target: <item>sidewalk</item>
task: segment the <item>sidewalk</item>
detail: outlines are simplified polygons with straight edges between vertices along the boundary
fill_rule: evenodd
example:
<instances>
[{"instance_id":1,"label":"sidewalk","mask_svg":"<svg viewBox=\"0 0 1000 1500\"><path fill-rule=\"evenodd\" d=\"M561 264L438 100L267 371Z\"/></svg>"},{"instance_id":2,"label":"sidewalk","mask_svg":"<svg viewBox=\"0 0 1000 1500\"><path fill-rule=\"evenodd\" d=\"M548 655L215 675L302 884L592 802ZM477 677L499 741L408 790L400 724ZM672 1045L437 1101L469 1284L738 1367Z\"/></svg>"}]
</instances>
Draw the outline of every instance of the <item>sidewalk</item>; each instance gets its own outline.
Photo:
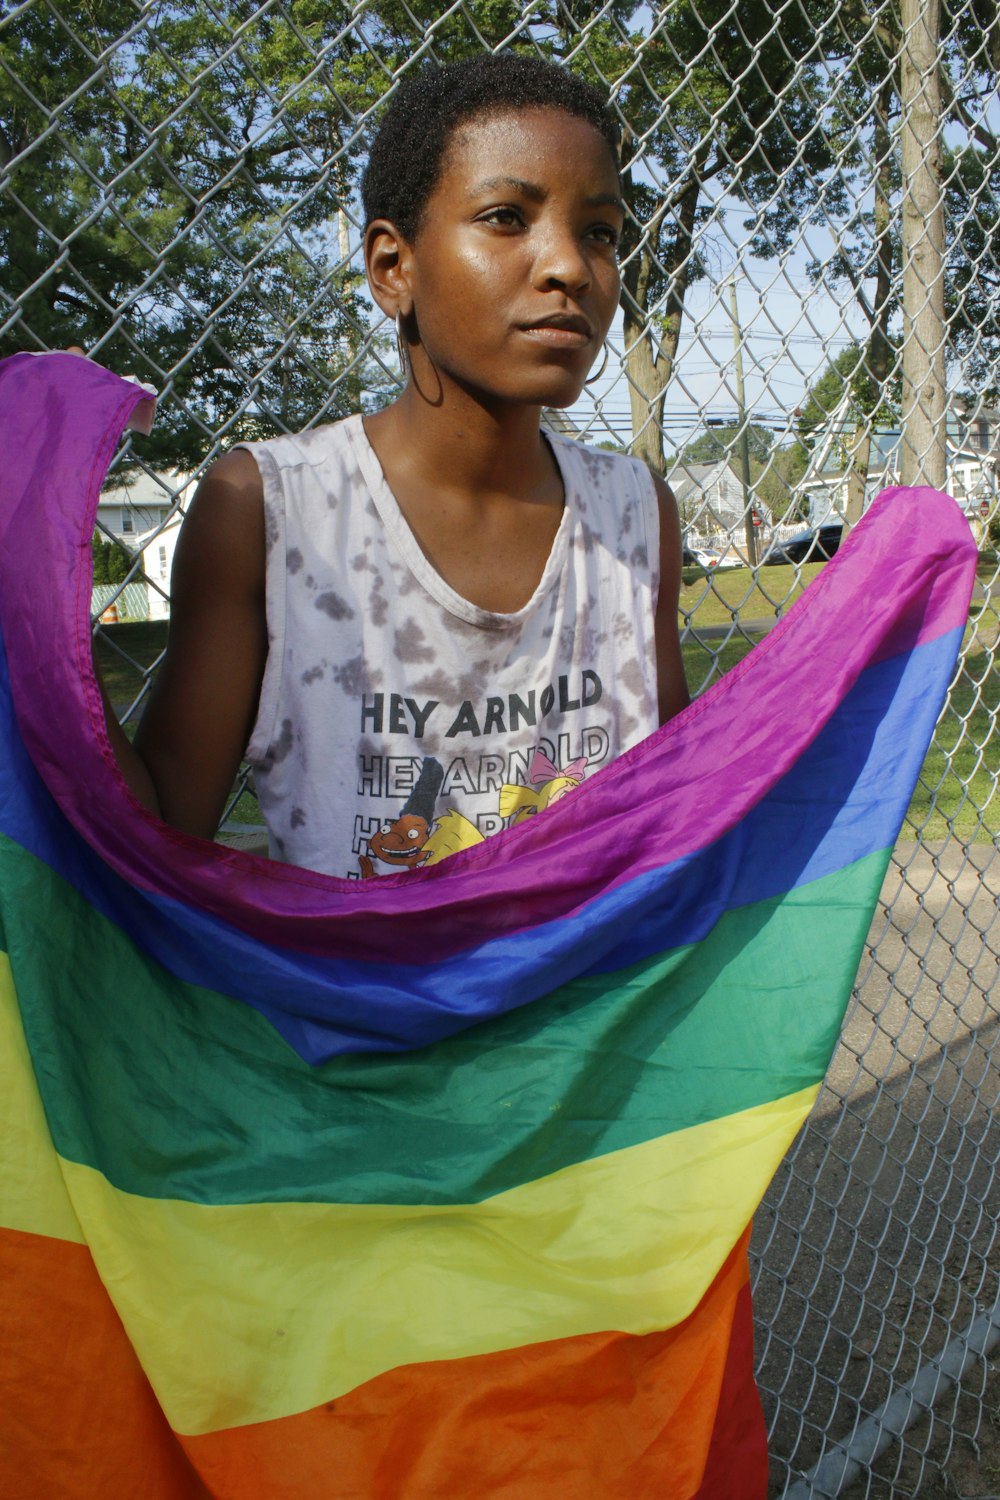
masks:
<instances>
[{"instance_id":1,"label":"sidewalk","mask_svg":"<svg viewBox=\"0 0 1000 1500\"><path fill-rule=\"evenodd\" d=\"M991 1311L1000 1283L1000 1251L994 1227L1000 1210L1000 1010L1000 851L991 841L964 847L956 840L932 843L901 842L890 864L860 970L858 989L817 1105L791 1159L778 1173L758 1220L754 1246L765 1257L755 1307L760 1336L762 1388L783 1393L771 1445L776 1459L792 1452L796 1475L810 1469L819 1454L817 1425L828 1444L845 1443L863 1467L844 1485L842 1459L830 1464L834 1487L811 1490L800 1481L778 1486L772 1494L838 1494L842 1500L960 1500L1000 1500L1000 1432L995 1425L1000 1389L994 1355L975 1358L961 1388L943 1390L929 1411L903 1398L910 1422L901 1441L889 1436L879 1457L871 1454L879 1425L860 1426L948 1348L957 1347L974 1317ZM806 1436L794 1411L799 1390L806 1415Z\"/></svg>"}]
</instances>

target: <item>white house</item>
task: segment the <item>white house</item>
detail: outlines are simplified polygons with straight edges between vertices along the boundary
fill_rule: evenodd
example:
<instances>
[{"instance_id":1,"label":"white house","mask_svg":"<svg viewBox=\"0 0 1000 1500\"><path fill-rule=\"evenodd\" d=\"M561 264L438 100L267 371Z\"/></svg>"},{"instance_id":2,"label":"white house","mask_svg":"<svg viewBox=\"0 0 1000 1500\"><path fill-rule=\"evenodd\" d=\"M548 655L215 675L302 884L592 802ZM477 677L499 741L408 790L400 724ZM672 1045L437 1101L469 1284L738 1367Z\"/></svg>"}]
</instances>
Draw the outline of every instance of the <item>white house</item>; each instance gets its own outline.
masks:
<instances>
[{"instance_id":1,"label":"white house","mask_svg":"<svg viewBox=\"0 0 1000 1500\"><path fill-rule=\"evenodd\" d=\"M732 542L740 549L745 539L746 503L742 481L726 457L710 463L686 463L679 459L667 473L666 478L675 496L686 535L703 537L708 545L725 550ZM774 524L772 513L760 499L754 496L752 502L755 526L762 543L770 533Z\"/></svg>"},{"instance_id":2,"label":"white house","mask_svg":"<svg viewBox=\"0 0 1000 1500\"><path fill-rule=\"evenodd\" d=\"M982 408L970 414L960 401L952 400L945 418L947 490L964 509L979 541L988 517L995 514L998 501L998 466L1000 462L1000 412ZM854 440L854 424L847 395L819 432L800 488L806 498L810 525L819 525L831 517L846 514L851 446ZM873 431L865 494L865 508L882 489L900 483L901 430L897 427Z\"/></svg>"},{"instance_id":3,"label":"white house","mask_svg":"<svg viewBox=\"0 0 1000 1500\"><path fill-rule=\"evenodd\" d=\"M191 498L195 481L190 474L175 471L156 474L136 467L104 487L98 503L97 520L100 527L117 540L132 554L140 553L142 573L146 584L150 619L165 618L169 615L169 580L181 518L178 507Z\"/></svg>"}]
</instances>

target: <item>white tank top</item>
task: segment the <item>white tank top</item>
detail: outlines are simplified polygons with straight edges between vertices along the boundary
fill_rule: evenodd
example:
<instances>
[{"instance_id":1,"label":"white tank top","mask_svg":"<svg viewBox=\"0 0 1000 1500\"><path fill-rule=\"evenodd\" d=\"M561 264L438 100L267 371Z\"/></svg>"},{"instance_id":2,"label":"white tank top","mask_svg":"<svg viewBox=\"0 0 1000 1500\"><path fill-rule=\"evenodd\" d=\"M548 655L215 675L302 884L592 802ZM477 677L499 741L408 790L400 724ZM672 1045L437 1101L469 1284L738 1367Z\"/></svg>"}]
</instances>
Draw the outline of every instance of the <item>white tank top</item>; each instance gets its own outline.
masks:
<instances>
[{"instance_id":1,"label":"white tank top","mask_svg":"<svg viewBox=\"0 0 1000 1500\"><path fill-rule=\"evenodd\" d=\"M420 868L542 810L657 726L657 692L653 623L658 578L658 507L646 466L557 437L549 439L563 479L566 506L544 571L530 602L512 615L483 610L457 594L432 567L399 510L358 416L300 434L247 445L260 467L265 498L268 653L257 719L248 750L273 857L326 873L354 878Z\"/></svg>"}]
</instances>

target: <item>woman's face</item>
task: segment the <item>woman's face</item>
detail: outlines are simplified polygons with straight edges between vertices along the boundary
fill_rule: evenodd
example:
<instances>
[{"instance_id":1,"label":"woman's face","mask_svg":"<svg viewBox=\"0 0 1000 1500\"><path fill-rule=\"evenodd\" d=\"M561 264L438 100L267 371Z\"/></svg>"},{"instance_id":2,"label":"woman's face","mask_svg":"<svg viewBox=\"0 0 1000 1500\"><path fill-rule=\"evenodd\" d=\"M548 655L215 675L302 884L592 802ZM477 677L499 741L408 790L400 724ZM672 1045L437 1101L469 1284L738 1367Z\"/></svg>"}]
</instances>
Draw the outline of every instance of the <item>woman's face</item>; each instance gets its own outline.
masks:
<instances>
[{"instance_id":1,"label":"woman's face","mask_svg":"<svg viewBox=\"0 0 1000 1500\"><path fill-rule=\"evenodd\" d=\"M535 108L464 123L452 136L415 240L405 248L418 344L410 351L419 381L425 356L442 384L454 383L481 399L561 406L572 404L598 354L617 307L620 289L616 249L623 221L618 174L607 142L588 122L558 109Z\"/></svg>"}]
</instances>

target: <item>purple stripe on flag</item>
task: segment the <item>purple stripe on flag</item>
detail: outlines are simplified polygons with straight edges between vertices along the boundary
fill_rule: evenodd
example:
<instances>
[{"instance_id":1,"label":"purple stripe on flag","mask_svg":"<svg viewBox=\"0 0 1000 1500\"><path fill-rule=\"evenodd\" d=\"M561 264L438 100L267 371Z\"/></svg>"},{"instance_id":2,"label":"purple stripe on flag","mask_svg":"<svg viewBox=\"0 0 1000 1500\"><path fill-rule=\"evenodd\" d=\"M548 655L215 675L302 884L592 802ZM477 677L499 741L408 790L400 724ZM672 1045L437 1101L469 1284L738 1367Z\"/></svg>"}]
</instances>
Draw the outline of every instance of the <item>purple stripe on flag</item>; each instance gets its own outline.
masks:
<instances>
[{"instance_id":1,"label":"purple stripe on flag","mask_svg":"<svg viewBox=\"0 0 1000 1500\"><path fill-rule=\"evenodd\" d=\"M0 513L0 608L19 725L31 758L66 816L111 868L139 887L219 916L252 936L307 952L378 961L385 956L385 918L392 918L394 945L435 958L572 913L593 896L688 855L726 834L782 778L821 730L865 668L953 630L966 620L976 554L968 526L954 502L932 490L895 490L879 500L810 590L754 652L683 714L546 812L428 870L363 882L344 881L249 857L169 830L130 798L108 743L90 660L90 543L101 478L123 425L142 394L116 377L75 356L15 357L0 367L0 413L9 442ZM46 558L47 588L41 592L17 558ZM650 838L650 807L659 807L656 837Z\"/></svg>"}]
</instances>

